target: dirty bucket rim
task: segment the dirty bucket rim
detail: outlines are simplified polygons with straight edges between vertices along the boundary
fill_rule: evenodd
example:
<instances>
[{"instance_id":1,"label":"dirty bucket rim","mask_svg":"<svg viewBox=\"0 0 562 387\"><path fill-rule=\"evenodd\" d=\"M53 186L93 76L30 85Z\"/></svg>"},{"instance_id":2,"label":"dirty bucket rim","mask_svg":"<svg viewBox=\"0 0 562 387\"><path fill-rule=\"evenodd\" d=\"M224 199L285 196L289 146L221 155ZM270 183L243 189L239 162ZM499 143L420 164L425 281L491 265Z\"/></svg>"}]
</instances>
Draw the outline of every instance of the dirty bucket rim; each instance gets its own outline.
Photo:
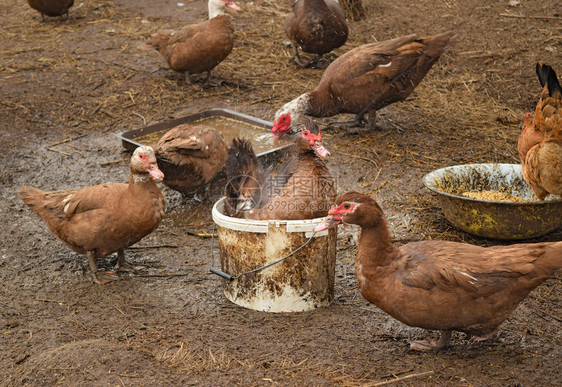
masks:
<instances>
[{"instance_id":1,"label":"dirty bucket rim","mask_svg":"<svg viewBox=\"0 0 562 387\"><path fill-rule=\"evenodd\" d=\"M324 217L315 218L313 219L291 220L263 220L245 219L232 217L225 215L220 211L223 210L226 197L222 197L213 205L212 214L213 220L218 226L234 230L250 232L267 233L271 224L273 224L277 227L284 225L286 226L287 232L313 232L314 227L322 221ZM316 233L316 236L321 236L327 234L326 230Z\"/></svg>"}]
</instances>

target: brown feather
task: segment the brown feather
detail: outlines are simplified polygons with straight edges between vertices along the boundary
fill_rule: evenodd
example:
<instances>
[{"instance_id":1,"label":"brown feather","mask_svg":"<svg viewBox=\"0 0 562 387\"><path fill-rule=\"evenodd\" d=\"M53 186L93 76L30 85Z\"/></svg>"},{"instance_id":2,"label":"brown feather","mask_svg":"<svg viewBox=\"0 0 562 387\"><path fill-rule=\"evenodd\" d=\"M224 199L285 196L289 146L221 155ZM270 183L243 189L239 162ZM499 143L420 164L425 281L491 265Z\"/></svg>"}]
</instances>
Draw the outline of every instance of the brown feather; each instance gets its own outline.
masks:
<instances>
[{"instance_id":1,"label":"brown feather","mask_svg":"<svg viewBox=\"0 0 562 387\"><path fill-rule=\"evenodd\" d=\"M119 183L103 184L75 190L44 191L31 187L21 187L19 194L23 202L44 221L51 232L71 249L81 254L92 253L94 257L100 258L129 247L156 229L160 223L164 213L165 206L164 199L158 187L145 169L138 170L131 162L131 171L128 184ZM157 163L152 152L153 164Z\"/></svg>"},{"instance_id":2,"label":"brown feather","mask_svg":"<svg viewBox=\"0 0 562 387\"><path fill-rule=\"evenodd\" d=\"M360 114L373 110L377 110L395 102L405 100L422 80L431 67L452 42L453 33L447 33L426 38L419 38L415 35L404 36L392 40L367 44L358 47L342 55L327 68L315 90L311 93L310 110L306 113L315 117L329 116L341 113L351 113Z\"/></svg>"},{"instance_id":3,"label":"brown feather","mask_svg":"<svg viewBox=\"0 0 562 387\"><path fill-rule=\"evenodd\" d=\"M330 212L338 215L343 222L361 226L361 233L356 263L356 271L360 292L365 299L400 321L411 326L444 331L455 330L478 336L489 336L531 291L562 267L562 242L525 243L508 246L481 247L463 243L444 241L425 241L410 243L397 248L392 244L387 222L378 204L368 196L355 192L348 192L336 198L336 208ZM327 223L331 227L337 223ZM344 211L346 205L351 208Z\"/></svg>"},{"instance_id":4,"label":"brown feather","mask_svg":"<svg viewBox=\"0 0 562 387\"><path fill-rule=\"evenodd\" d=\"M303 138L300 132L295 135L295 141L291 151L293 156L273 173L265 172L251 173L250 176L261 176L259 194L254 194L259 200L254 199L256 206L251 209L237 212L235 216L242 218L263 220L269 219L293 220L318 218L326 215L336 196L335 183L325 163L316 155L309 142ZM311 119L305 119L305 128L315 134L319 134L319 128ZM231 176L226 175L229 180L235 175L239 175L243 173L227 168ZM250 183L256 179L249 179Z\"/></svg>"},{"instance_id":5,"label":"brown feather","mask_svg":"<svg viewBox=\"0 0 562 387\"><path fill-rule=\"evenodd\" d=\"M408 35L389 40L362 45L343 54L328 66L315 89L300 96L287 103L276 112L273 125L273 132L280 134L287 133L290 122L299 122L301 115L309 115L315 117L328 117L343 113L357 113L356 122L362 121L364 114L369 113L370 118L369 127L374 128L376 111L392 103L405 100L425 76L432 66L454 41L457 36L452 31L420 39L417 35Z\"/></svg>"},{"instance_id":6,"label":"brown feather","mask_svg":"<svg viewBox=\"0 0 562 387\"><path fill-rule=\"evenodd\" d=\"M333 0L297 0L292 4L292 9L286 17L284 27L287 35L295 47L295 51L299 47L305 52L320 55L325 54L343 45L347 41L348 33L348 28L344 13L338 3Z\"/></svg>"},{"instance_id":7,"label":"brown feather","mask_svg":"<svg viewBox=\"0 0 562 387\"><path fill-rule=\"evenodd\" d=\"M544 86L533 117L527 115L523 121L523 129L518 141L518 152L522 164L523 176L541 201L549 194L562 195L562 89L559 83L555 72L550 66L537 64L536 68L539 81Z\"/></svg>"},{"instance_id":8,"label":"brown feather","mask_svg":"<svg viewBox=\"0 0 562 387\"><path fill-rule=\"evenodd\" d=\"M234 43L234 28L228 15L220 15L198 24L186 26L184 29L176 31L160 31L152 35L142 48L147 49L153 48L160 52L166 60L170 68L176 71L191 74L198 74L203 72L210 71L226 58L232 50Z\"/></svg>"},{"instance_id":9,"label":"brown feather","mask_svg":"<svg viewBox=\"0 0 562 387\"><path fill-rule=\"evenodd\" d=\"M161 137L156 147L156 155L160 167L164 174L163 184L186 195L193 194L210 182L223 168L225 163L229 146L222 134L213 127L202 125L182 124L170 130Z\"/></svg>"}]
</instances>

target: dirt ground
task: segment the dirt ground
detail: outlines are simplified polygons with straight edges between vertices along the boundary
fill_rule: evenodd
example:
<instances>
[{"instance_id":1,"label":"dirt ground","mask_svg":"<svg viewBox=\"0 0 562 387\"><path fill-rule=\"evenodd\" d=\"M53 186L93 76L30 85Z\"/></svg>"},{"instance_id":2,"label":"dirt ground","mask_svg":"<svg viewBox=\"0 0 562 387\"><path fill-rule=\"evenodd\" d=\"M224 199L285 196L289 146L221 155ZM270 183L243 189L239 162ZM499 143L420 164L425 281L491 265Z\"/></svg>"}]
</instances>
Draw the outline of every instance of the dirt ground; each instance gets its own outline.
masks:
<instances>
[{"instance_id":1,"label":"dirt ground","mask_svg":"<svg viewBox=\"0 0 562 387\"><path fill-rule=\"evenodd\" d=\"M188 1L110 0L77 0L68 21L51 18L46 22L23 1L0 0L0 126L0 207L1 211L0 256L0 378L2 385L114 385L373 386L399 378L396 385L541 386L562 385L561 272L533 291L501 327L497 338L479 344L461 334L454 334L451 349L433 355L410 352L407 341L436 335L397 322L360 297L352 267L356 251L352 236L356 229L339 228L334 304L305 313L273 314L240 308L226 300L221 290L221 279L209 273L210 258L211 206L221 195L221 184L216 184L209 200L199 205L162 186L168 214L158 229L125 253L130 260L150 266L139 276L123 276L122 280L100 286L91 280L86 258L72 252L56 239L17 197L18 186L29 185L49 190L126 181L129 157L116 135L124 131L211 108L226 108L269 120L283 103L316 85L322 70L298 69L291 61L282 25L290 2L237 0L242 10L232 16L238 37L232 54L212 72L217 86L188 85L181 75L169 70L158 53L138 50L138 45L157 29L174 28L207 18L204 0ZM393 240L398 245L426 238L464 241L480 245L507 243L473 237L453 228L444 219L435 197L420 183L423 174L443 166L472 162L518 162L516 146L521 118L535 107L540 88L533 69L537 60L551 65L562 75L562 4L559 0L525 1L510 7L508 0L420 0L416 2L365 0L366 16L350 23L350 40L332 58L360 44L411 33L432 34L453 29L459 32L458 41L438 62L408 100L380 111L380 131L353 136L334 126L325 129L325 143L334 155L327 162L342 192L352 188L375 196L390 220ZM562 240L562 228L537 240ZM116 257L107 257L102 267L112 267Z\"/></svg>"}]
</instances>

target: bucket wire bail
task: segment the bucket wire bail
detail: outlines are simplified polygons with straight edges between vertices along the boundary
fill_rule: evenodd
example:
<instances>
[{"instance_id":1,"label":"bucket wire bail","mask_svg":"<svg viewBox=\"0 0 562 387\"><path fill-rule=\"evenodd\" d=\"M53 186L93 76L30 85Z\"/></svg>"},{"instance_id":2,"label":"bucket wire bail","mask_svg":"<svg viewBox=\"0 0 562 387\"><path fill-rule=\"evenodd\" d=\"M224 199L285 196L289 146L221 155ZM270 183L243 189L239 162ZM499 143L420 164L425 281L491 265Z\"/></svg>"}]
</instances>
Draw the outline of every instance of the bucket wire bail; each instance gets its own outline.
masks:
<instances>
[{"instance_id":1,"label":"bucket wire bail","mask_svg":"<svg viewBox=\"0 0 562 387\"><path fill-rule=\"evenodd\" d=\"M239 274L235 276L233 276L218 269L214 268L214 241L216 224L213 224L213 229L211 241L211 264L209 268L210 272L230 281L237 279L242 276L256 272L260 271L267 268L277 264L292 256L311 242L314 237L316 233L314 230L312 234L306 242L287 255L275 261L260 267Z\"/></svg>"}]
</instances>

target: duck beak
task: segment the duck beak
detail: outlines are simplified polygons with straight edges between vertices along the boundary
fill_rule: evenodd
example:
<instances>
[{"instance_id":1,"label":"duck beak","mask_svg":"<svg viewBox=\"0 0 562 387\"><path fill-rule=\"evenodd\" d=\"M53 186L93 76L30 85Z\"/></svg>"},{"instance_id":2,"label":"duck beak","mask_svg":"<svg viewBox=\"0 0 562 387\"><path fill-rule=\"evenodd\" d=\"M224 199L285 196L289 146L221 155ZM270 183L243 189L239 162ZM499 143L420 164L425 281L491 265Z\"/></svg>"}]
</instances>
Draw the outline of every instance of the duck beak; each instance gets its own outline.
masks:
<instances>
[{"instance_id":1,"label":"duck beak","mask_svg":"<svg viewBox=\"0 0 562 387\"><path fill-rule=\"evenodd\" d=\"M152 178L156 180L161 181L164 179L164 175L162 171L159 168L157 164L158 163L151 163L147 169L147 171Z\"/></svg>"},{"instance_id":2,"label":"duck beak","mask_svg":"<svg viewBox=\"0 0 562 387\"><path fill-rule=\"evenodd\" d=\"M226 5L226 7L230 8L237 11L241 9L240 8L234 1L227 1L225 5Z\"/></svg>"},{"instance_id":3,"label":"duck beak","mask_svg":"<svg viewBox=\"0 0 562 387\"><path fill-rule=\"evenodd\" d=\"M330 153L324 146L321 142L317 141L316 141L313 146L312 148L318 155L322 157L326 157L331 155Z\"/></svg>"},{"instance_id":4,"label":"duck beak","mask_svg":"<svg viewBox=\"0 0 562 387\"><path fill-rule=\"evenodd\" d=\"M314 227L313 232L318 232L323 231L336 226L341 223L342 223L342 218L338 215L327 215L329 216L325 217L323 221Z\"/></svg>"}]
</instances>

